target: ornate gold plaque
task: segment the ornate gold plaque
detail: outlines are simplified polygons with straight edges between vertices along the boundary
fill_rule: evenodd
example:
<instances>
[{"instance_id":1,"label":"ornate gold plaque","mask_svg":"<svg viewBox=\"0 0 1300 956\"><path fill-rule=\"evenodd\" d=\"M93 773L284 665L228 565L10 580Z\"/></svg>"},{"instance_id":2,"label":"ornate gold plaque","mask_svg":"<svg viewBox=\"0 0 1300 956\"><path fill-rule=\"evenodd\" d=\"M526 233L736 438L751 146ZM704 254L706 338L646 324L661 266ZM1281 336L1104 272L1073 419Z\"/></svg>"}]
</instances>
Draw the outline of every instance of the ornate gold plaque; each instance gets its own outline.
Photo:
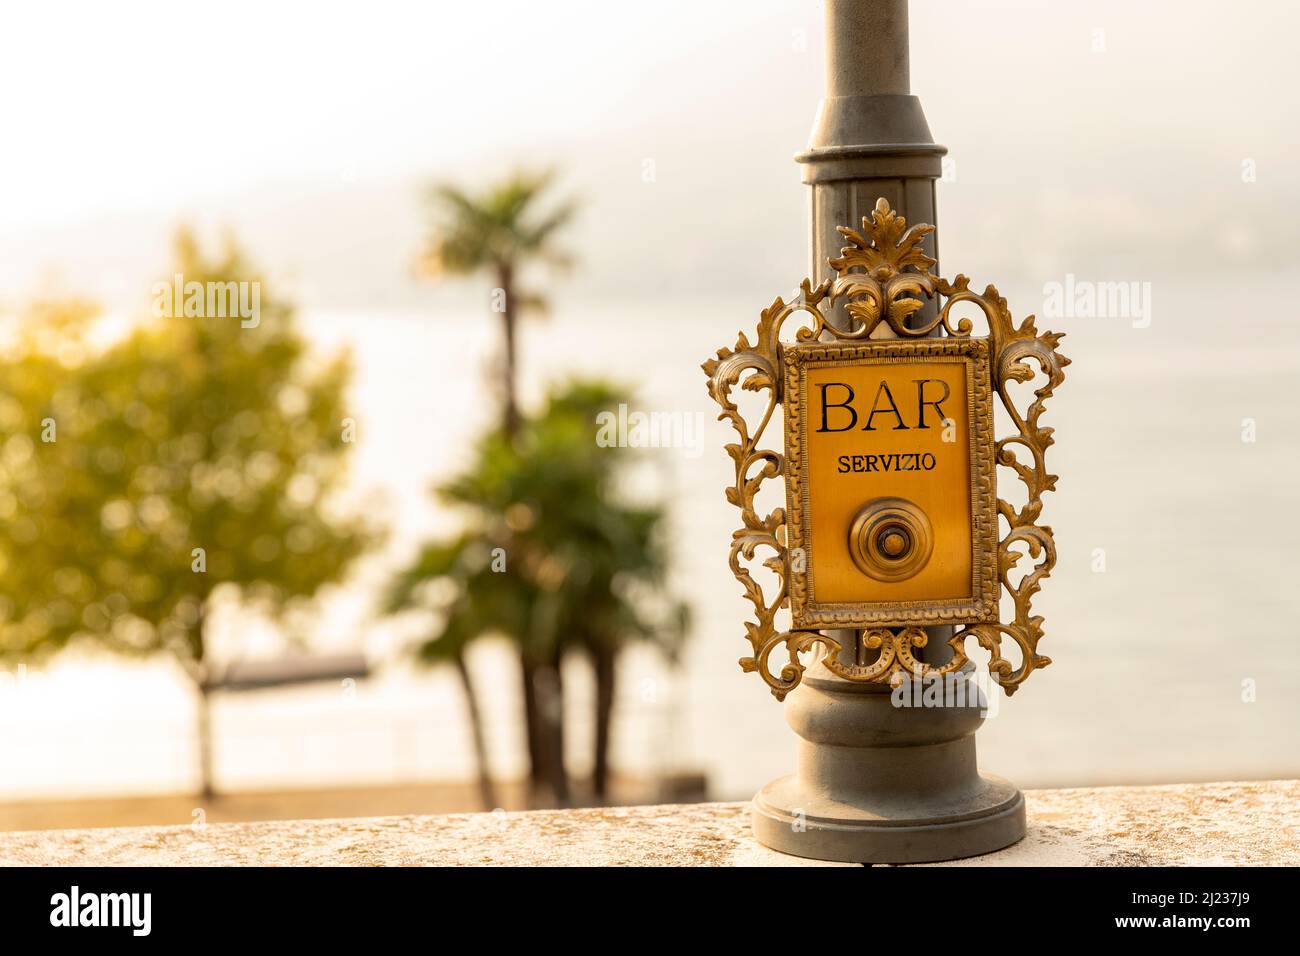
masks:
<instances>
[{"instance_id":1,"label":"ornate gold plaque","mask_svg":"<svg viewBox=\"0 0 1300 956\"><path fill-rule=\"evenodd\" d=\"M1036 652L1044 619L1031 614L1030 601L1056 562L1051 529L1038 523L1044 494L1058 479L1045 470L1052 429L1038 425L1046 401L1062 381L1068 360L1056 350L1061 334L1037 331L1032 316L1016 325L994 286L974 294L963 275L950 282L933 274L920 242L934 227L907 224L881 198L860 231L839 227L849 244L829 264L837 276L814 287L805 279L796 302L777 299L761 313L754 344L745 334L704 364L711 394L740 438L727 448L737 476L725 495L741 513L742 525L732 536L730 567L756 612L745 631L753 653L740 660L743 670L758 671L779 700L798 684L805 668L800 656L822 643L828 669L850 681L879 682L952 673L970 666L965 643L972 637L989 655L988 670L1008 694L1050 659ZM950 640L952 658L940 666L928 665L913 653L930 639L922 625L959 624ZM1011 468L1027 488L1027 502L1021 509L996 497L995 466ZM731 397L734 386L768 395L766 408L753 432ZM786 478L787 506L761 515L754 500L764 480ZM761 446L763 434L779 405L785 412L785 454ZM859 665L843 662L841 642L820 627L849 630L860 644ZM1017 432L999 439L993 435L993 395L999 398ZM780 587L768 594L749 573L754 560L776 574ZM1008 387L1041 379L1026 410L1018 409ZM955 319L954 309L970 305L984 318L989 335L974 336L971 318ZM784 322L796 314L803 322L791 344L780 341ZM846 329L829 322L830 307L842 304L850 320ZM1015 620L1000 621L1001 588L1010 596ZM929 300L938 305L931 319L916 321ZM790 628L777 627L777 613L789 608ZM1018 660L1003 657L1004 638L1011 640ZM779 673L773 673L770 656L783 648ZM1026 553L1033 563L1022 574L1016 565Z\"/></svg>"},{"instance_id":2,"label":"ornate gold plaque","mask_svg":"<svg viewBox=\"0 0 1300 956\"><path fill-rule=\"evenodd\" d=\"M791 555L790 604L795 628L897 626L997 620L996 520L991 384L986 340L969 337L802 345L784 347L788 540Z\"/></svg>"}]
</instances>

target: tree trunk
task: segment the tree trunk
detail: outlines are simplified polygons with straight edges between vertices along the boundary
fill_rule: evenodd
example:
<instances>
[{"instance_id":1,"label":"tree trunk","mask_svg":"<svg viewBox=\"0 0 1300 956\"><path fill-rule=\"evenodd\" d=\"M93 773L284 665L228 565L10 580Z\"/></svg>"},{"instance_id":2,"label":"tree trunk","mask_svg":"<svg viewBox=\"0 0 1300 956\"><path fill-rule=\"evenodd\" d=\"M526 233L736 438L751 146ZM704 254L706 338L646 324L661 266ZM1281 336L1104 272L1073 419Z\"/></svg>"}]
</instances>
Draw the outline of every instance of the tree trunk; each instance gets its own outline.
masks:
<instances>
[{"instance_id":1,"label":"tree trunk","mask_svg":"<svg viewBox=\"0 0 1300 956\"><path fill-rule=\"evenodd\" d=\"M610 773L609 754L613 708L615 696L616 676L616 649L598 641L592 649L593 668L595 675L595 740L593 782L594 796L603 803L607 797Z\"/></svg>"},{"instance_id":2,"label":"tree trunk","mask_svg":"<svg viewBox=\"0 0 1300 956\"><path fill-rule=\"evenodd\" d=\"M545 668L540 668L537 676L540 680L539 707L543 720L543 753L545 760L546 778L554 800L560 806L568 805L570 795L569 785L564 758L564 735L563 690L558 651L553 659Z\"/></svg>"},{"instance_id":3,"label":"tree trunk","mask_svg":"<svg viewBox=\"0 0 1300 956\"><path fill-rule=\"evenodd\" d=\"M563 698L558 659L542 663L533 662L526 653L520 652L523 671L523 687L530 762L529 785L534 806L544 801L546 806L567 805L570 793L564 761Z\"/></svg>"},{"instance_id":4,"label":"tree trunk","mask_svg":"<svg viewBox=\"0 0 1300 956\"><path fill-rule=\"evenodd\" d=\"M198 693L196 726L200 780L200 794L202 798L209 799L215 796L213 769L213 756L211 722L211 690L205 676L196 685Z\"/></svg>"},{"instance_id":5,"label":"tree trunk","mask_svg":"<svg viewBox=\"0 0 1300 956\"><path fill-rule=\"evenodd\" d=\"M196 620L188 635L188 659L182 658L181 663L195 684L197 695L196 699L195 732L201 797L207 800L215 796L211 718L211 703L212 687L206 659L206 601L200 601Z\"/></svg>"},{"instance_id":6,"label":"tree trunk","mask_svg":"<svg viewBox=\"0 0 1300 956\"><path fill-rule=\"evenodd\" d=\"M536 667L525 652L521 650L519 655L521 670L521 685L528 757L528 777L530 805L538 800L541 791L545 785L545 776L542 755L542 725L538 708L535 673Z\"/></svg>"},{"instance_id":7,"label":"tree trunk","mask_svg":"<svg viewBox=\"0 0 1300 956\"><path fill-rule=\"evenodd\" d=\"M520 422L517 394L516 367L517 363L516 322L517 315L513 284L513 268L508 264L502 264L498 269L497 281L504 300L501 311L503 340L502 380L503 414L503 427L507 438L512 441L518 434ZM536 673L538 668L522 648L519 655L523 696L523 705L528 757L528 799L530 806L538 803L547 778L543 740L544 726L538 706Z\"/></svg>"},{"instance_id":8,"label":"tree trunk","mask_svg":"<svg viewBox=\"0 0 1300 956\"><path fill-rule=\"evenodd\" d=\"M461 681L464 693L467 713L472 732L480 797L484 810L493 810L497 805L489 768L486 740L479 704L470 673L463 654L456 653L454 662Z\"/></svg>"},{"instance_id":9,"label":"tree trunk","mask_svg":"<svg viewBox=\"0 0 1300 956\"><path fill-rule=\"evenodd\" d=\"M509 264L502 264L498 270L498 280L504 301L501 313L503 326L503 376L504 426L506 434L512 439L517 435L520 423L517 390L517 312L513 282L513 267Z\"/></svg>"},{"instance_id":10,"label":"tree trunk","mask_svg":"<svg viewBox=\"0 0 1300 956\"><path fill-rule=\"evenodd\" d=\"M567 802L568 792L563 766L562 729L557 729L551 715L554 704L550 699L552 681L548 678L547 671L521 649L520 658L529 764L529 801L535 805L545 789L549 789L549 802L553 804ZM517 389L517 324L518 312L515 294L513 264L506 262L498 266L497 280L504 300L501 311L503 340L503 425L506 436L512 441L517 437L521 423ZM527 641L527 635L519 635L522 641Z\"/></svg>"}]
</instances>

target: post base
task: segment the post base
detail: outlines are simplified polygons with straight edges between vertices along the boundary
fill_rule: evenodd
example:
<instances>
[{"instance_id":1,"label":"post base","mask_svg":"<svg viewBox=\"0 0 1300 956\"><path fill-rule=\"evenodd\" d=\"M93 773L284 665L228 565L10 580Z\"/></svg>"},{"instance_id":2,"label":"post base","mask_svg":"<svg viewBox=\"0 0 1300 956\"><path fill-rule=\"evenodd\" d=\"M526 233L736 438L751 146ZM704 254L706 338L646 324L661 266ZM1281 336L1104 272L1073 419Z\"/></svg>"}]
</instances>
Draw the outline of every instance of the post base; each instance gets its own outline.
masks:
<instances>
[{"instance_id":1,"label":"post base","mask_svg":"<svg viewBox=\"0 0 1300 956\"><path fill-rule=\"evenodd\" d=\"M753 799L752 828L757 841L778 851L805 858L858 863L923 863L968 857L1002 849L1022 839L1027 829L1023 794L1009 782L977 771L974 733L984 719L974 692L968 706L916 708L894 707L887 688L844 681L815 665L801 686L786 699L787 719L801 739L796 773L768 784Z\"/></svg>"},{"instance_id":2,"label":"post base","mask_svg":"<svg viewBox=\"0 0 1300 956\"><path fill-rule=\"evenodd\" d=\"M921 814L910 818L882 818L865 808L842 805L814 814L805 809L815 801L799 791L797 779L791 775L765 786L753 800L752 825L755 838L765 846L790 855L820 860L861 863L917 863L950 860L993 852L1018 842L1026 834L1025 799L1013 785L997 777L981 776L985 788L968 804L969 812L924 816L924 807L915 807Z\"/></svg>"}]
</instances>

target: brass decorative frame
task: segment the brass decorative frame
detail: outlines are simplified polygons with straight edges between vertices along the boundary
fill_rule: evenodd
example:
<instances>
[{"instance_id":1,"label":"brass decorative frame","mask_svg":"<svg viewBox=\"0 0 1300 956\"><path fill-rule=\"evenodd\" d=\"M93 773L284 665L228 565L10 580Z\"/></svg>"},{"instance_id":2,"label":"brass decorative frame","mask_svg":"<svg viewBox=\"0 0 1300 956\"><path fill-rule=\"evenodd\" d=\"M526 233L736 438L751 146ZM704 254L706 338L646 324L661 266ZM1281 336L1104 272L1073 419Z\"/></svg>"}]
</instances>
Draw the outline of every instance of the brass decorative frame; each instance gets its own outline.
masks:
<instances>
[{"instance_id":1,"label":"brass decorative frame","mask_svg":"<svg viewBox=\"0 0 1300 956\"><path fill-rule=\"evenodd\" d=\"M758 671L779 701L800 683L805 667L800 657L819 643L825 648L824 666L843 678L859 682L894 682L906 674L918 678L954 673L970 664L965 645L971 637L989 654L988 671L1009 696L1036 669L1051 663L1036 650L1043 633L1043 617L1031 613L1030 602L1055 565L1056 553L1051 528L1039 524L1043 493L1054 489L1058 477L1046 472L1045 451L1053 444L1052 429L1038 425L1047 400L1062 382L1069 360L1056 349L1063 334L1037 331L1032 315L1017 326L994 285L976 294L963 274L950 282L929 272L935 261L924 253L920 243L935 227L921 223L910 227L881 198L860 232L843 226L839 230L849 243L829 265L837 275L814 286L806 278L794 303L778 298L761 313L753 345L742 331L734 349L723 348L703 365L710 394L721 407L719 420L730 421L740 440L725 447L735 464L736 483L726 488L726 499L741 511L742 525L732 536L729 564L755 611L755 620L744 623L753 654L739 659L743 671ZM953 309L965 303L975 305L987 323L992 385L1018 432L995 441L996 463L1014 470L1027 489L1027 502L1020 510L999 497L995 508L1007 526L997 545L997 575L1015 607L1014 621L948 621L965 624L948 641L954 656L942 666L930 666L913 655L929 638L920 626L874 626L855 632L862 649L880 651L875 661L849 665L840 660L841 642L829 634L806 628L777 629L777 611L790 606L790 518L780 506L763 516L753 502L764 481L789 473L785 455L759 446L764 432L784 397L782 326L796 312L808 323L796 332L797 343L866 342L883 325L900 339L926 339L937 333L968 340L974 327L970 318L953 319ZM753 432L731 397L733 386L767 394L766 408ZM761 548L771 553L760 562L780 580L776 594L767 595L743 562L753 562ZM1023 414L1008 393L1011 382L1028 383L1040 375L1046 379ZM829 321L830 307L843 302L850 327L839 329ZM1018 665L1002 657L1003 637L1009 638L1021 652ZM1037 562L1016 582L1010 578L1023 553ZM942 303L933 317L914 323L927 299ZM770 656L781 647L787 656L778 674L771 673ZM1022 462L1017 456L1017 445L1030 459Z\"/></svg>"},{"instance_id":2,"label":"brass decorative frame","mask_svg":"<svg viewBox=\"0 0 1300 956\"><path fill-rule=\"evenodd\" d=\"M868 342L806 344L783 347L785 422L785 474L787 493L786 545L790 553L803 553L804 561L789 568L789 603L793 627L798 629L928 625L962 622L997 622L999 582L995 556L998 541L992 399L987 340L968 336L917 340L885 339ZM816 602L813 590L808 497L805 479L807 468L806 436L799 425L807 404L801 386L806 365L823 362L884 362L953 357L970 365L966 401L970 435L969 447L972 536L972 578L970 599L893 602L878 609L859 604L841 605Z\"/></svg>"}]
</instances>

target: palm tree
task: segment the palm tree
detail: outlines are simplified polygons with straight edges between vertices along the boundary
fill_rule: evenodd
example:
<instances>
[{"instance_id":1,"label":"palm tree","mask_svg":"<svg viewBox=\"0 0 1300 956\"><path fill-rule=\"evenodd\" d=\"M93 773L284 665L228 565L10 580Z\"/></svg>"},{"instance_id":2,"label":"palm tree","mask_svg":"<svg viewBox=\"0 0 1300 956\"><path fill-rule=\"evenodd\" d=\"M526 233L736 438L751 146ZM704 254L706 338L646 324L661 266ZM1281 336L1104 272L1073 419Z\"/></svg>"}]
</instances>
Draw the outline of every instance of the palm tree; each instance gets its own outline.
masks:
<instances>
[{"instance_id":1,"label":"palm tree","mask_svg":"<svg viewBox=\"0 0 1300 956\"><path fill-rule=\"evenodd\" d=\"M595 679L593 793L599 801L608 797L609 757L618 654L633 641L652 642L672 660L689 626L688 608L667 593L668 556L664 531L666 514L662 506L628 501L619 490L624 471L636 461L636 451L623 448L602 448L592 441L591 429L599 414L630 400L619 388L597 381L578 381L553 393L545 414L537 421L530 449L534 506L539 516L528 535L537 547L546 547L551 561L564 570L558 588L557 628L568 637L565 643L590 659Z\"/></svg>"},{"instance_id":2,"label":"palm tree","mask_svg":"<svg viewBox=\"0 0 1300 956\"><path fill-rule=\"evenodd\" d=\"M521 420L517 390L517 326L521 315L530 310L545 311L546 301L539 293L522 288L522 272L533 262L562 268L570 264L567 256L555 246L555 237L577 211L574 202L564 202L546 212L537 211L555 178L552 172L518 171L476 196L449 182L434 185L431 196L433 216L431 232L422 259L423 272L430 276L468 276L486 271L496 284L491 307L501 318L503 345L501 392L503 430L508 441L514 441ZM559 802L568 796L562 766L563 733L558 705L559 668L520 644L520 669L531 787L536 790L548 785Z\"/></svg>"},{"instance_id":3,"label":"palm tree","mask_svg":"<svg viewBox=\"0 0 1300 956\"><path fill-rule=\"evenodd\" d=\"M417 607L432 613L437 624L417 653L423 661L456 663L464 686L479 755L481 781L485 781L486 763L474 692L462 660L465 645L482 635L497 634L512 638L524 660L543 662L556 674L563 656L573 652L590 658L596 676L594 792L600 800L607 795L617 654L633 639L653 642L672 655L684 630L684 608L665 594L667 555L663 545L664 509L626 501L620 491L622 472L635 458L634 450L600 448L592 438L597 412L627 400L618 391L599 383L574 383L554 392L540 416L524 416L513 442L498 428L479 439L470 466L437 489L445 502L460 507L470 517L464 535L427 545L419 558L395 580L386 609L392 613ZM555 801L568 798L568 780L562 757L563 727L557 708L546 728L547 784ZM486 803L491 785L483 782ZM428 586L436 578L443 586Z\"/></svg>"},{"instance_id":4,"label":"palm tree","mask_svg":"<svg viewBox=\"0 0 1300 956\"><path fill-rule=\"evenodd\" d=\"M517 394L517 325L522 313L530 309L544 311L546 303L541 294L521 288L521 272L534 262L562 268L569 265L568 257L554 246L555 236L573 217L577 204L567 201L542 214L536 210L555 178L552 172L518 171L476 196L451 183L437 184L432 191L434 219L422 260L423 271L429 276L468 276L487 271L497 286L491 307L501 316L503 341L502 383L504 428L513 437L520 421Z\"/></svg>"},{"instance_id":5,"label":"palm tree","mask_svg":"<svg viewBox=\"0 0 1300 956\"><path fill-rule=\"evenodd\" d=\"M628 400L622 391L601 382L572 382L554 391L541 415L524 419L515 443L491 435L480 445L476 464L442 488L443 497L476 513L487 540L494 541L502 524L509 526L511 573L495 577L514 588L514 601L492 597L499 630L522 627L518 637L524 655L546 662L555 674L565 653L579 653L591 660L596 680L593 790L598 798L606 797L617 656L629 642L646 639L673 656L686 626L685 608L666 595L667 553L663 543L665 515L662 507L629 502L620 491L624 470L635 461L635 450L599 447L593 439L597 414ZM562 746L562 720L547 730L559 730L550 747L557 754ZM568 793L563 761L558 761L561 791Z\"/></svg>"}]
</instances>

